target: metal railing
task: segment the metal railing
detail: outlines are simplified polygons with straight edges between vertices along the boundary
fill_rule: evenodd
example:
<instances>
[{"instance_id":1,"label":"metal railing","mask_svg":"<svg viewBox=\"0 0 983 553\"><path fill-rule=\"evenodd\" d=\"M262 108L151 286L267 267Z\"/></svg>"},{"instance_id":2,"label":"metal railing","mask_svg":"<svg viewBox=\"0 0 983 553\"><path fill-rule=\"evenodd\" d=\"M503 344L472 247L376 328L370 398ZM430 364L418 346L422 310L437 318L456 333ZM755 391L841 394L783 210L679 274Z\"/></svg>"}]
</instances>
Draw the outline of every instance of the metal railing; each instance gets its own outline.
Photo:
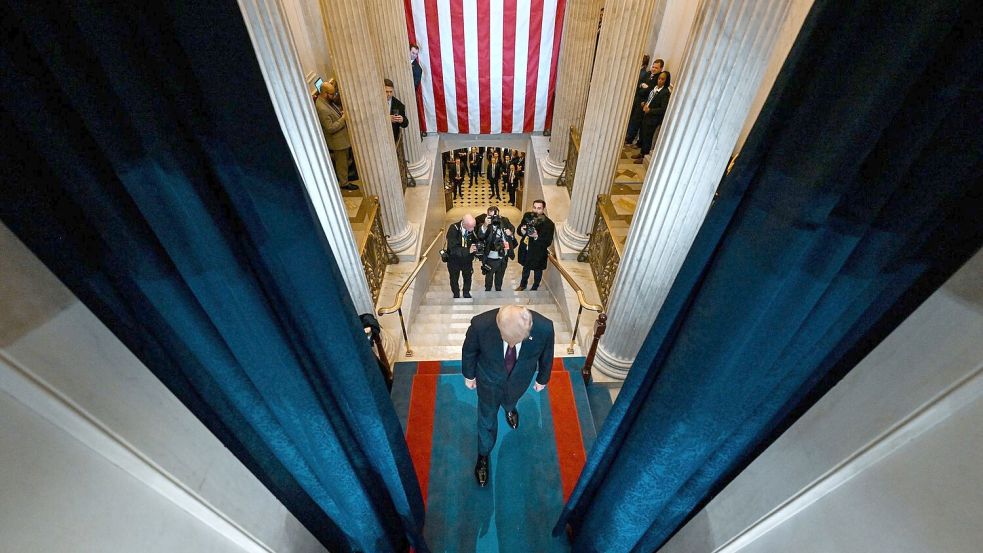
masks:
<instances>
[{"instance_id":1,"label":"metal railing","mask_svg":"<svg viewBox=\"0 0 983 553\"><path fill-rule=\"evenodd\" d=\"M590 382L592 365L598 343L605 330L607 317L603 310L605 306L588 302L583 289L562 265L552 252L548 252L548 261L555 267L562 277L577 295L578 303L578 310L571 336L571 342L567 348L567 354L574 354L581 317L585 309L599 313L595 326L593 339L581 372L585 385Z\"/></svg>"},{"instance_id":2,"label":"metal railing","mask_svg":"<svg viewBox=\"0 0 983 553\"><path fill-rule=\"evenodd\" d=\"M430 253L439 240L443 237L445 231L442 229L436 233L430 244L422 254L413 270L406 280L397 292L394 302L391 306L385 307L381 307L376 311L379 316L395 313L398 313L400 321L402 333L406 349L405 353L406 357L413 357L413 352L409 340L402 308L403 301L405 294L409 287L414 281L427 260Z\"/></svg>"}]
</instances>

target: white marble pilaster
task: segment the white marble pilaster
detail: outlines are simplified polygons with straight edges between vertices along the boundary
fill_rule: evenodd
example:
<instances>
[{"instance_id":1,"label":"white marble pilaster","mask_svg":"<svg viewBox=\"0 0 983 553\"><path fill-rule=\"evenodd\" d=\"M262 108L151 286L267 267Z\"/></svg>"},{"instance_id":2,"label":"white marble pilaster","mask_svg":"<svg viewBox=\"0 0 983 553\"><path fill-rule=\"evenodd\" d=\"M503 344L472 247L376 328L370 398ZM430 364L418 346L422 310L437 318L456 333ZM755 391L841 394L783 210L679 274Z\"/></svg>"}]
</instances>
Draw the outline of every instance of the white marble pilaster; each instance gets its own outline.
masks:
<instances>
[{"instance_id":1,"label":"white marble pilaster","mask_svg":"<svg viewBox=\"0 0 983 553\"><path fill-rule=\"evenodd\" d=\"M625 377L661 307L706 214L749 110L791 0L760 0L738 3L721 0L703 0L700 5L676 86L654 152L628 236L625 251L608 303L608 328L599 345L595 364L601 372L613 377Z\"/></svg>"},{"instance_id":2,"label":"white marble pilaster","mask_svg":"<svg viewBox=\"0 0 983 553\"><path fill-rule=\"evenodd\" d=\"M278 0L240 0L239 5L277 116L300 175L335 257L356 309L360 313L372 313L374 308L359 254L320 126L306 86L282 3Z\"/></svg>"},{"instance_id":3,"label":"white marble pilaster","mask_svg":"<svg viewBox=\"0 0 983 553\"><path fill-rule=\"evenodd\" d=\"M408 168L415 178L424 178L428 173L433 161L427 157L421 138L416 95L413 86L412 70L409 61L409 40L407 32L405 7L401 0L372 0L366 4L372 23L378 56L383 77L391 79L394 83L395 96L404 103L409 124L402 132Z\"/></svg>"},{"instance_id":4,"label":"white marble pilaster","mask_svg":"<svg viewBox=\"0 0 983 553\"><path fill-rule=\"evenodd\" d=\"M567 249L579 251L586 245L593 222L597 195L608 192L622 149L627 128L627 122L637 80L639 55L648 37L654 2L666 0L608 0L603 4L605 8L583 124L581 145L568 218L558 230L556 239Z\"/></svg>"},{"instance_id":5,"label":"white marble pilaster","mask_svg":"<svg viewBox=\"0 0 983 553\"><path fill-rule=\"evenodd\" d=\"M415 245L416 231L408 224L403 196L401 180L395 148L386 146L393 143L392 130L386 105L382 74L376 53L375 40L365 4L346 0L320 0L326 33L328 49L337 73L345 115L361 182L367 194L379 196L383 227L390 245L397 253L407 251Z\"/></svg>"},{"instance_id":6,"label":"white marble pilaster","mask_svg":"<svg viewBox=\"0 0 983 553\"><path fill-rule=\"evenodd\" d=\"M591 72L595 51L595 38L603 0L568 0L558 61L557 89L551 131L549 156L544 160L543 169L549 175L556 177L562 172L567 154L570 139L569 130L571 126L582 127L587 103Z\"/></svg>"}]
</instances>

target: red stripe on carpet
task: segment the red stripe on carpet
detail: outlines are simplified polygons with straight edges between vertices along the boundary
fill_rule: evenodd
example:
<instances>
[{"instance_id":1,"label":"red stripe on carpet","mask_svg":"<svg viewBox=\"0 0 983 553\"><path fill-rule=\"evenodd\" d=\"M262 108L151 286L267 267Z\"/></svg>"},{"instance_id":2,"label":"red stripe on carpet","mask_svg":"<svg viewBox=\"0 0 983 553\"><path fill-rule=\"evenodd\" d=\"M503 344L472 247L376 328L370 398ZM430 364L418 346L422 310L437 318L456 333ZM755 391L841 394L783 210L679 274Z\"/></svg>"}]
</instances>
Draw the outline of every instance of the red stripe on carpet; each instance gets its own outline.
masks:
<instances>
[{"instance_id":1,"label":"red stripe on carpet","mask_svg":"<svg viewBox=\"0 0 983 553\"><path fill-rule=\"evenodd\" d=\"M579 420L569 372L563 369L562 359L556 358L548 387L557 450L564 503L568 499L574 488L585 463L585 454ZM563 421L562 425L557 423Z\"/></svg>"},{"instance_id":2,"label":"red stripe on carpet","mask_svg":"<svg viewBox=\"0 0 983 553\"><path fill-rule=\"evenodd\" d=\"M417 363L417 374L425 374L434 375L441 374L441 361L421 361Z\"/></svg>"},{"instance_id":3,"label":"red stripe on carpet","mask_svg":"<svg viewBox=\"0 0 983 553\"><path fill-rule=\"evenodd\" d=\"M426 0L425 5L427 28L427 35L429 59L433 86L434 106L436 116L437 132L447 132L447 112L445 102L443 69L442 64L442 57L438 15L437 0Z\"/></svg>"},{"instance_id":4,"label":"red stripe on carpet","mask_svg":"<svg viewBox=\"0 0 983 553\"><path fill-rule=\"evenodd\" d=\"M436 363L439 371L439 362L420 362L421 371L414 377L412 386L406 438L413 464L418 478L424 506L427 504L427 498L433 437L434 412L437 389L438 374L422 372L423 365L430 363Z\"/></svg>"},{"instance_id":5,"label":"red stripe on carpet","mask_svg":"<svg viewBox=\"0 0 983 553\"><path fill-rule=\"evenodd\" d=\"M543 0L532 0L529 22L529 30L527 54L526 83L523 132L528 133L533 131L535 121L537 93L537 84L539 72L544 10Z\"/></svg>"}]
</instances>

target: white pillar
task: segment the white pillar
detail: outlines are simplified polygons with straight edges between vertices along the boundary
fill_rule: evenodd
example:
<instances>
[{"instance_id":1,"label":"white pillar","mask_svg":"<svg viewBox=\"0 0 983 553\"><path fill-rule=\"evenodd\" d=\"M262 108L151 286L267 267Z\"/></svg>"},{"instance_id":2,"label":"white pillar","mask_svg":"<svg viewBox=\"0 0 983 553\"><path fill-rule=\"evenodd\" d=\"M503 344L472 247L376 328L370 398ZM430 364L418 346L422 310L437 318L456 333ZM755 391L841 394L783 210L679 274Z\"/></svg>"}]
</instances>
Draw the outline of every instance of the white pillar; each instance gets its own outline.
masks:
<instances>
[{"instance_id":1,"label":"white pillar","mask_svg":"<svg viewBox=\"0 0 983 553\"><path fill-rule=\"evenodd\" d=\"M324 20L329 53L337 73L344 111L361 182L368 194L379 197L383 226L390 245L397 252L406 252L414 245L416 236L407 219L398 164L395 149L386 145L392 143L392 130L386 105L382 74L378 62L373 34L364 2L344 0L321 0L322 15Z\"/></svg>"},{"instance_id":2,"label":"white pillar","mask_svg":"<svg viewBox=\"0 0 983 553\"><path fill-rule=\"evenodd\" d=\"M557 89L551 130L549 155L543 165L543 169L552 176L559 176L563 169L569 145L569 130L571 126L582 128L587 102L591 71L595 53L595 40L603 0L568 0L558 61Z\"/></svg>"},{"instance_id":3,"label":"white pillar","mask_svg":"<svg viewBox=\"0 0 983 553\"><path fill-rule=\"evenodd\" d=\"M629 114L639 73L639 55L648 37L649 25L656 0L608 0L603 4L605 8L582 132L582 139L568 217L557 233L557 239L564 248L579 251L586 245L593 222L597 195L609 192L624 142Z\"/></svg>"},{"instance_id":4,"label":"white pillar","mask_svg":"<svg viewBox=\"0 0 983 553\"><path fill-rule=\"evenodd\" d=\"M625 250L608 304L608 328L599 345L595 366L605 374L617 378L625 377L658 313L704 219L750 107L791 0L757 0L735 3L724 0L702 0L682 67L642 190L628 236Z\"/></svg>"},{"instance_id":5,"label":"white pillar","mask_svg":"<svg viewBox=\"0 0 983 553\"><path fill-rule=\"evenodd\" d=\"M358 313L374 313L374 308L361 260L319 122L304 79L281 0L240 0L239 5L278 119L300 175L332 250L346 285Z\"/></svg>"},{"instance_id":6,"label":"white pillar","mask_svg":"<svg viewBox=\"0 0 983 553\"><path fill-rule=\"evenodd\" d=\"M428 158L421 137L416 95L413 85L412 70L409 61L409 42L404 4L401 0L373 0L366 5L371 17L381 70L384 78L389 78L394 82L395 96L405 104L408 126L402 132L408 168L415 179L425 177L429 172L432 160Z\"/></svg>"}]
</instances>

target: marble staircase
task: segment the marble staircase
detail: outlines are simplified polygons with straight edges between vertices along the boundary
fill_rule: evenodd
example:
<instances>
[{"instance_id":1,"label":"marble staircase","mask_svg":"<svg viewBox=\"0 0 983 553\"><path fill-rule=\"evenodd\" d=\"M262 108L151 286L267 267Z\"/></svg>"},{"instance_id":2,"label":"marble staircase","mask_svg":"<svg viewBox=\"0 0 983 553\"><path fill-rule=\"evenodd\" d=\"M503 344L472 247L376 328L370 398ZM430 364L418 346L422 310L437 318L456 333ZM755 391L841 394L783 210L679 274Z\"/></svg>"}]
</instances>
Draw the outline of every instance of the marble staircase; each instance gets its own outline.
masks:
<instances>
[{"instance_id":1,"label":"marble staircase","mask_svg":"<svg viewBox=\"0 0 983 553\"><path fill-rule=\"evenodd\" d=\"M509 263L501 291L484 292L484 277L478 269L479 265L476 261L471 293L473 298L453 298L447 271L442 267L437 271L429 285L424 299L407 329L414 354L411 358L401 355L400 360L449 360L460 359L462 346L471 318L480 313L509 304L521 304L553 320L556 337L555 357L568 356L566 348L571 338L571 330L567 324L549 289L542 285L538 291L515 291L521 277L521 266L514 261ZM578 343L574 355L582 355Z\"/></svg>"}]
</instances>

